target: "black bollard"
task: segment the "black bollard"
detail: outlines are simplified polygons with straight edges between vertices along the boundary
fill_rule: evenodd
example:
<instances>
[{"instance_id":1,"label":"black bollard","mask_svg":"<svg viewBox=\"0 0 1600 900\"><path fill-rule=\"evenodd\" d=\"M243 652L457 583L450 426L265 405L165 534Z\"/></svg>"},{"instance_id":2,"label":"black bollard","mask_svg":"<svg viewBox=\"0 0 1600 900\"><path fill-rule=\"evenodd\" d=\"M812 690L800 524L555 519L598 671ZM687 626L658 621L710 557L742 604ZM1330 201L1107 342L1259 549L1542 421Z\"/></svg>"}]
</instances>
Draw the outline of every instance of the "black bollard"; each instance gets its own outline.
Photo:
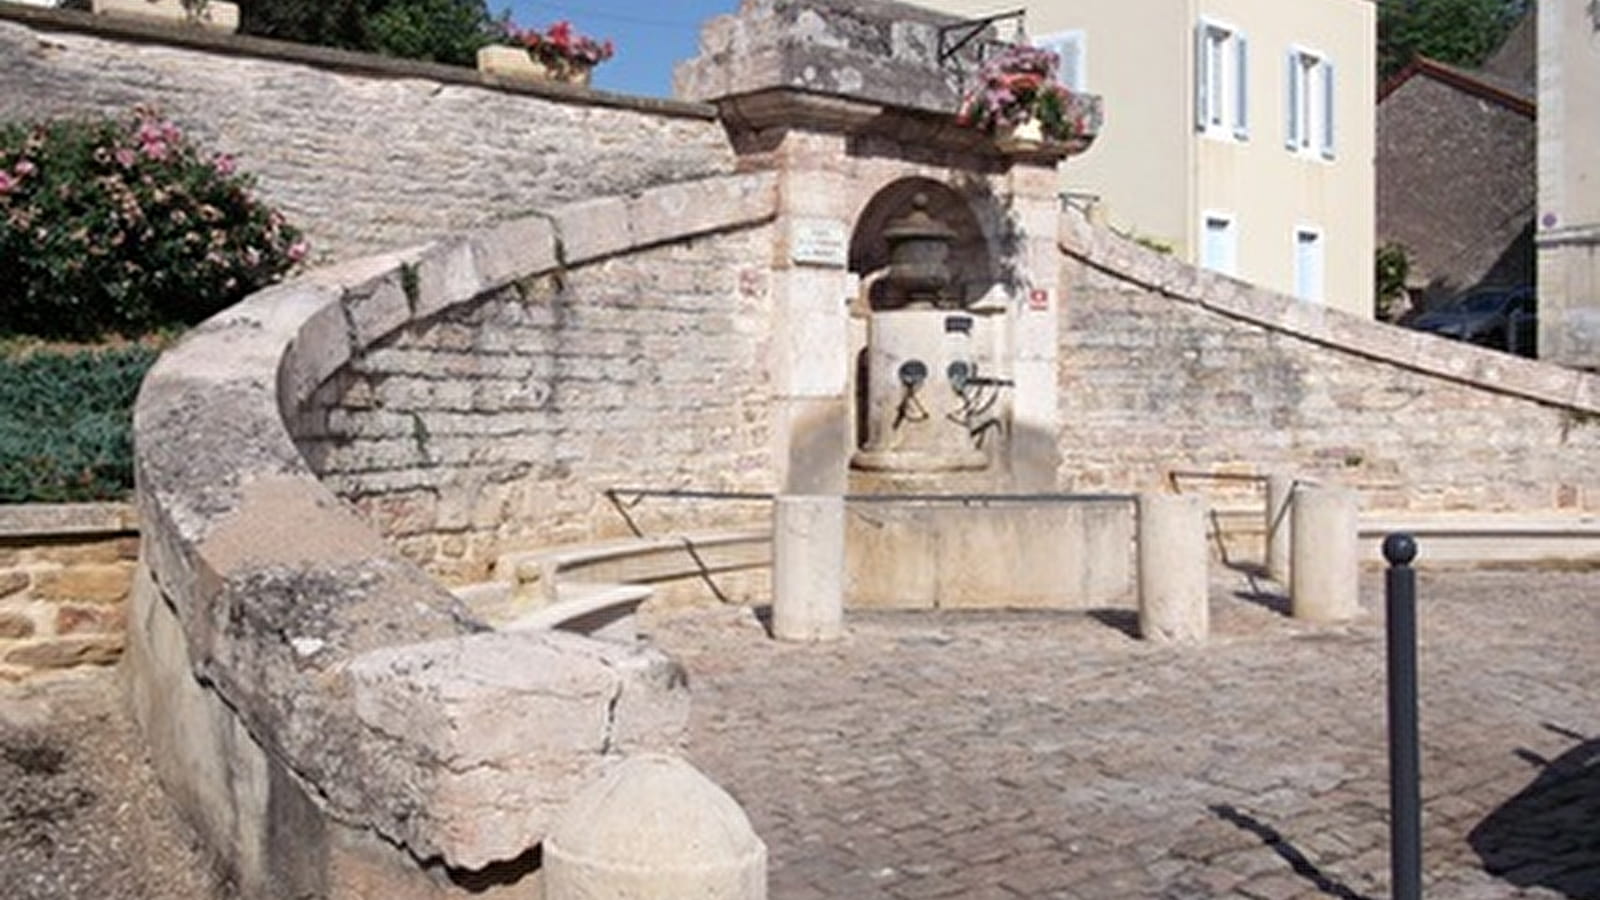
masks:
<instances>
[{"instance_id":1,"label":"black bollard","mask_svg":"<svg viewBox=\"0 0 1600 900\"><path fill-rule=\"evenodd\" d=\"M1421 900L1421 840L1420 765L1418 719L1416 595L1415 572L1410 565L1417 555L1416 543L1409 534L1390 534L1383 543L1383 553L1390 566L1386 573L1386 612L1391 824L1391 897L1395 900Z\"/></svg>"}]
</instances>

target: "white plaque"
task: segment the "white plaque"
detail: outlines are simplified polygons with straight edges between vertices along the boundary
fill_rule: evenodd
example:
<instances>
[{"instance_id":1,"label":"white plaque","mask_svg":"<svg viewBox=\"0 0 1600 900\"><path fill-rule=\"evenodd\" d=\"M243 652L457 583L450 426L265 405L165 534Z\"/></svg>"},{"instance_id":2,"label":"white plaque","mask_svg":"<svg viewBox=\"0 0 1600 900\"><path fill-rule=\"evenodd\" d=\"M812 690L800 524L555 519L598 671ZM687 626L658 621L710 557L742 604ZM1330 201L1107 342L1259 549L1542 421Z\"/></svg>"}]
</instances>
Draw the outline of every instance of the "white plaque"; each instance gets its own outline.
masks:
<instances>
[{"instance_id":1,"label":"white plaque","mask_svg":"<svg viewBox=\"0 0 1600 900\"><path fill-rule=\"evenodd\" d=\"M793 263L843 268L848 264L848 240L844 224L836 220L816 218L802 218L793 220L790 231L790 258Z\"/></svg>"}]
</instances>

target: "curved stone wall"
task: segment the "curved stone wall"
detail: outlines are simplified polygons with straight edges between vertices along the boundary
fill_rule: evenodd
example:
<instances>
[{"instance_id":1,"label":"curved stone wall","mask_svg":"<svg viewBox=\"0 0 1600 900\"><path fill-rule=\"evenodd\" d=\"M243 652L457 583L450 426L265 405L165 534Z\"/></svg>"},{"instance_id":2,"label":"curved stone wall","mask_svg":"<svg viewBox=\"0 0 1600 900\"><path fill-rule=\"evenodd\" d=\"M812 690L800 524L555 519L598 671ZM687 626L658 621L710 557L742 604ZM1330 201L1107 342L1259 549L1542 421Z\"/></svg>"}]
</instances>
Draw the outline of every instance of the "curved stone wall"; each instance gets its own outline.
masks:
<instances>
[{"instance_id":1,"label":"curved stone wall","mask_svg":"<svg viewBox=\"0 0 1600 900\"><path fill-rule=\"evenodd\" d=\"M135 412L137 498L144 534L129 637L132 701L163 778L214 847L235 865L242 891L254 895L430 896L451 889L450 875L526 857L572 792L625 753L677 744L687 715L684 679L675 664L653 651L555 633L494 633L365 524L317 477L292 440L286 416L303 425L317 388L393 333L424 328L457 307L500 303L515 284L620 255L758 224L771 216L775 201L770 178L731 176L565 207L463 238L323 270L253 296L199 327L159 361L144 385Z\"/></svg>"},{"instance_id":2,"label":"curved stone wall","mask_svg":"<svg viewBox=\"0 0 1600 900\"><path fill-rule=\"evenodd\" d=\"M1357 317L1264 290L1147 250L1069 213L1061 219L1062 248L1070 263L1064 268L1061 337L1061 484L1070 489L1134 490L1159 484L1169 469L1287 472L1357 487L1367 510L1430 512L1600 512L1600 472L1592 463L1600 449L1600 377Z\"/></svg>"}]
</instances>

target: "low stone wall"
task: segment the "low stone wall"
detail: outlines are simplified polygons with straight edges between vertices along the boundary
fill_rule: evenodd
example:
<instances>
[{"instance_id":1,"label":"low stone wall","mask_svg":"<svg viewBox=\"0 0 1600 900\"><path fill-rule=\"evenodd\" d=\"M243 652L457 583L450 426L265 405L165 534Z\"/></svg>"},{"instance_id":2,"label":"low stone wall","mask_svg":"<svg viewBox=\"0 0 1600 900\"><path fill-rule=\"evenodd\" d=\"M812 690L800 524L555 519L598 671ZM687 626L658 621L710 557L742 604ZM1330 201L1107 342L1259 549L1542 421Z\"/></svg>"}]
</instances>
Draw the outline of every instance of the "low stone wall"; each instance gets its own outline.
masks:
<instances>
[{"instance_id":1,"label":"low stone wall","mask_svg":"<svg viewBox=\"0 0 1600 900\"><path fill-rule=\"evenodd\" d=\"M124 113L136 103L156 104L208 148L237 155L241 168L259 177L261 193L308 233L316 259L339 260L385 251L567 202L733 171L735 159L711 107L598 92L561 85L498 86L471 69L232 35L117 21L82 13L0 4L0 118Z\"/></svg>"},{"instance_id":2,"label":"low stone wall","mask_svg":"<svg viewBox=\"0 0 1600 900\"><path fill-rule=\"evenodd\" d=\"M107 664L119 659L124 645L125 608L139 546L132 508L125 504L0 505L0 681L18 680L38 673L85 664Z\"/></svg>"},{"instance_id":3,"label":"low stone wall","mask_svg":"<svg viewBox=\"0 0 1600 900\"><path fill-rule=\"evenodd\" d=\"M1162 484L1170 470L1279 472L1359 489L1364 511L1585 514L1600 511L1600 376L1522 358L1344 314L1189 266L1105 231L1069 212L1061 221L1062 247L1068 258L1062 286L1060 367L1062 486L1070 490L1141 490Z\"/></svg>"},{"instance_id":4,"label":"low stone wall","mask_svg":"<svg viewBox=\"0 0 1600 900\"><path fill-rule=\"evenodd\" d=\"M537 879L515 879L536 866L536 848L572 794L629 754L678 746L687 720L683 671L657 651L550 632L496 633L368 527L316 477L290 436L327 411L306 403L327 380L391 334L569 267L761 223L776 203L770 177L735 176L565 207L402 254L360 260L258 293L198 327L159 359L140 392L134 425L143 564L136 574L129 638L130 694L160 776L210 845L232 866L243 895L440 897L468 893L485 879L516 881L499 896L537 897ZM531 464L562 462L560 442L530 448Z\"/></svg>"}]
</instances>

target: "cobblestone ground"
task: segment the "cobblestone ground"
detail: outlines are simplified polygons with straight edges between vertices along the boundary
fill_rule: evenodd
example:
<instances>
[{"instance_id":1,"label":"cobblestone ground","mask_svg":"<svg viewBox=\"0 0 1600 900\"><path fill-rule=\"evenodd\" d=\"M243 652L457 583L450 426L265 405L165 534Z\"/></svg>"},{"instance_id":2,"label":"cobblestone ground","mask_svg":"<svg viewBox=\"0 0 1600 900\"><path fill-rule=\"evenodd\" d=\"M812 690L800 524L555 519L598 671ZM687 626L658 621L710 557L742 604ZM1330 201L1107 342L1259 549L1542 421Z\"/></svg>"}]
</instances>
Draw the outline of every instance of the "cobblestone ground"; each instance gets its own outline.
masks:
<instances>
[{"instance_id":1,"label":"cobblestone ground","mask_svg":"<svg viewBox=\"0 0 1600 900\"><path fill-rule=\"evenodd\" d=\"M1130 613L855 613L845 642L821 647L785 646L766 640L750 614L731 609L664 614L650 626L656 641L686 661L695 698L691 753L696 763L742 802L769 848L773 898L1210 898L1387 898L1387 782L1381 580L1373 573L1363 580L1364 618L1348 626L1308 627L1276 613L1277 599L1244 583L1218 584L1213 596L1213 641L1199 648L1152 647L1129 638ZM1421 649L1425 889L1430 900L1600 897L1600 573L1454 572L1422 576Z\"/></svg>"}]
</instances>

